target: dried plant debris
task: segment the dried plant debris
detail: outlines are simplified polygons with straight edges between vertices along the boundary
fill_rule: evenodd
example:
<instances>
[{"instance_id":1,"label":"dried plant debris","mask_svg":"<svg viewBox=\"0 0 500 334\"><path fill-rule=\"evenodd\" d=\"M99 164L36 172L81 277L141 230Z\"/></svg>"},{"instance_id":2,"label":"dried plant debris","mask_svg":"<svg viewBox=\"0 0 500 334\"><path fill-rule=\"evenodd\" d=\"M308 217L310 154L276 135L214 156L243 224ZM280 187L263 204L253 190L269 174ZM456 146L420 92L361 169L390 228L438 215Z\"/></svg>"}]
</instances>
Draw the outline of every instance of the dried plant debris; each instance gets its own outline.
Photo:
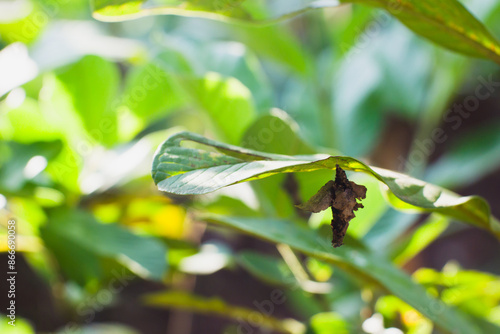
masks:
<instances>
[{"instance_id":1,"label":"dried plant debris","mask_svg":"<svg viewBox=\"0 0 500 334\"><path fill-rule=\"evenodd\" d=\"M327 183L312 197L305 203L298 206L300 209L316 213L325 210L329 207L331 207L333 218L331 222L333 237L332 243L333 247L338 247L342 245L347 229L349 225L349 221L355 217L354 211L364 206L356 201L366 198L366 187L357 184L348 180L344 170L336 164L336 174L335 181L331 180Z\"/></svg>"}]
</instances>

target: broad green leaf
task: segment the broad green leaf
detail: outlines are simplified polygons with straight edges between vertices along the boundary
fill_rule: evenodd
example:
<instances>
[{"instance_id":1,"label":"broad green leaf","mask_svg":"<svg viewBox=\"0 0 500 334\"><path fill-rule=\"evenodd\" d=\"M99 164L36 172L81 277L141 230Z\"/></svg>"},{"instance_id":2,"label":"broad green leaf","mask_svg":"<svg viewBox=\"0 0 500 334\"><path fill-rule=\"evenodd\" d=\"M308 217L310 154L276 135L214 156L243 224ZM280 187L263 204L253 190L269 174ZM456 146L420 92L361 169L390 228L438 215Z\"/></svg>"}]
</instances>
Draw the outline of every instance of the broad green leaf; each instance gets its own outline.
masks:
<instances>
[{"instance_id":1,"label":"broad green leaf","mask_svg":"<svg viewBox=\"0 0 500 334\"><path fill-rule=\"evenodd\" d=\"M37 101L31 98L26 98L20 106L13 108L9 108L4 104L0 105L0 139L12 140L21 143L29 143L37 141L44 141L61 139L61 136L58 131L46 116L41 112Z\"/></svg>"},{"instance_id":2,"label":"broad green leaf","mask_svg":"<svg viewBox=\"0 0 500 334\"><path fill-rule=\"evenodd\" d=\"M243 319L252 319L256 311L254 310L227 304L222 300L218 298L206 298L178 291L168 291L145 295L144 300L147 305L171 309L179 309L204 314L218 315L223 317L240 321ZM287 319L281 320L260 312L259 322L259 326L281 333L296 334L302 334L305 330L305 326L301 323L293 319ZM282 294L280 298L284 298Z\"/></svg>"},{"instance_id":3,"label":"broad green leaf","mask_svg":"<svg viewBox=\"0 0 500 334\"><path fill-rule=\"evenodd\" d=\"M182 76L172 77L172 89L175 85L175 91L171 91L174 95L171 102L177 107L182 106L187 106L199 112L199 120L200 124L206 127L208 131L214 132L221 138L231 143L235 144L239 142L245 130L253 121L256 116L256 111L253 98L249 89L238 80L232 77L223 77L219 73L209 72L201 77L187 76ZM160 101L154 100L155 96L148 97L148 101L144 101L145 105L140 108L147 114L151 111L160 110L168 106ZM166 93L158 91L156 93Z\"/></svg>"},{"instance_id":4,"label":"broad green leaf","mask_svg":"<svg viewBox=\"0 0 500 334\"><path fill-rule=\"evenodd\" d=\"M213 72L209 72L202 79L189 80L187 88L193 100L196 104L195 107L208 115L218 133L229 142L234 143L238 143L244 131L252 122L256 114L256 112L250 90L238 80L234 78L224 78L220 74Z\"/></svg>"},{"instance_id":5,"label":"broad green leaf","mask_svg":"<svg viewBox=\"0 0 500 334\"><path fill-rule=\"evenodd\" d=\"M257 102L261 107L270 104L270 89L265 79L257 59L248 54L243 45L236 43L220 43L213 45L201 46L195 43L183 47L182 52L164 52L148 64L132 69L127 78L125 91L122 97L122 104L145 122L151 122L176 110L192 108L200 113L200 124L215 132L223 139L232 143L238 143L245 129L250 125L257 113ZM207 55L201 60L197 59L199 54ZM195 74L194 68L198 69Z\"/></svg>"},{"instance_id":6,"label":"broad green leaf","mask_svg":"<svg viewBox=\"0 0 500 334\"><path fill-rule=\"evenodd\" d=\"M186 99L185 93L179 86L178 80L156 63L150 63L143 66L134 68L127 77L125 92L122 98L123 104L129 108L132 112L141 118L149 121L164 115L169 111L184 104Z\"/></svg>"},{"instance_id":7,"label":"broad green leaf","mask_svg":"<svg viewBox=\"0 0 500 334\"><path fill-rule=\"evenodd\" d=\"M290 155L295 154L309 154L315 151L301 139L298 134L298 124L293 121L284 111L277 109L272 109L270 115L263 116L256 120L246 131L241 141L241 146L266 152L284 154ZM272 216L288 217L298 209L293 207L294 201L290 197L290 183L295 181L296 187L296 192L300 192L307 191L309 186L316 187L310 192L311 196L324 184L323 178L318 186L311 177L306 183L299 184L300 180L296 174L291 178L285 178L285 176L261 180L252 184L260 205L266 215ZM288 186L285 186L285 182L288 182ZM288 188L288 194L285 188Z\"/></svg>"},{"instance_id":8,"label":"broad green leaf","mask_svg":"<svg viewBox=\"0 0 500 334\"><path fill-rule=\"evenodd\" d=\"M118 262L140 277L160 280L167 270L166 247L154 238L138 236L115 224L104 224L97 222L93 216L83 211L58 210L49 217L49 223L41 229L41 235L47 247L53 251L62 268L69 276L82 283L89 279L99 277L103 269L101 262L108 259ZM71 252L66 251L71 244Z\"/></svg>"},{"instance_id":9,"label":"broad green leaf","mask_svg":"<svg viewBox=\"0 0 500 334\"><path fill-rule=\"evenodd\" d=\"M158 149L155 155L152 168L152 176L159 190L182 195L189 194L204 194L241 182L262 178L281 173L300 172L307 172L325 169L334 170L337 163L343 169L358 172L363 172L373 176L388 187L387 195L391 203L401 209L428 211L443 214L489 230L500 238L500 223L491 216L488 203L481 197L474 196L462 197L450 191L405 175L380 168L370 167L362 162L351 157L322 155L292 156L264 153L214 141L192 133L182 132L167 139ZM191 141L219 151L217 152L180 146L182 141Z\"/></svg>"},{"instance_id":10,"label":"broad green leaf","mask_svg":"<svg viewBox=\"0 0 500 334\"><path fill-rule=\"evenodd\" d=\"M480 333L477 327L469 321L467 317L454 309L446 307L443 303L427 294L423 287L413 282L409 276L395 267L386 259L378 255L373 255L363 250L353 246L348 242L343 246L333 251L331 247L330 236L320 235L304 226L285 220L245 218L216 216L199 217L209 222L229 227L247 234L255 236L274 243L286 243L292 248L304 254L333 264L356 277L366 277L386 291L402 299L434 322L443 329L450 332L467 334ZM431 306L439 306L440 311L436 312Z\"/></svg>"},{"instance_id":11,"label":"broad green leaf","mask_svg":"<svg viewBox=\"0 0 500 334\"><path fill-rule=\"evenodd\" d=\"M436 239L445 231L449 224L449 222L445 217L431 215L427 221L415 231L411 235L399 248L394 254L395 255L394 262L401 265L405 264L407 261L411 259L424 249Z\"/></svg>"},{"instance_id":12,"label":"broad green leaf","mask_svg":"<svg viewBox=\"0 0 500 334\"><path fill-rule=\"evenodd\" d=\"M235 39L240 40L251 49L259 54L267 57L271 60L275 61L281 66L287 66L294 71L300 74L304 74L307 72L310 59L298 39L289 28L283 25L247 26L232 25L230 30L234 30L235 35Z\"/></svg>"},{"instance_id":13,"label":"broad green leaf","mask_svg":"<svg viewBox=\"0 0 500 334\"><path fill-rule=\"evenodd\" d=\"M74 107L80 116L86 129L89 134L95 141L108 145L114 144L117 138L117 115L113 110L116 106L116 97L119 81L119 71L117 66L109 61L97 56L86 56L77 62L65 68L61 69L57 72L58 79L62 82L71 96Z\"/></svg>"},{"instance_id":14,"label":"broad green leaf","mask_svg":"<svg viewBox=\"0 0 500 334\"><path fill-rule=\"evenodd\" d=\"M277 109L273 109L270 115L263 116L256 120L246 131L241 142L241 146L262 151L289 155L302 154L310 154L314 153L313 149L302 140L298 135L298 124L291 119L284 111Z\"/></svg>"},{"instance_id":15,"label":"broad green leaf","mask_svg":"<svg viewBox=\"0 0 500 334\"><path fill-rule=\"evenodd\" d=\"M399 1L389 0L331 0L322 1L305 0L292 3L284 1L276 1L271 4L253 0L234 0L222 2L204 1L184 1L180 0L166 4L159 2L147 2L143 0L92 0L95 18L106 21L116 21L135 18L148 15L167 14L203 17L228 21L239 20L243 22L269 22L273 19L286 18L314 8L331 7L337 6L341 3L349 3L369 5L387 10L404 24L418 34L442 46L457 52L476 57L488 58L500 64L500 45L493 35L457 0L445 0L438 3L428 0L421 1L413 0L403 0Z\"/></svg>"},{"instance_id":16,"label":"broad green leaf","mask_svg":"<svg viewBox=\"0 0 500 334\"><path fill-rule=\"evenodd\" d=\"M275 285L285 286L288 285L296 284L296 280L288 267L284 261L270 256L250 251L239 252L236 258L237 262L246 270L253 275L263 281Z\"/></svg>"},{"instance_id":17,"label":"broad green leaf","mask_svg":"<svg viewBox=\"0 0 500 334\"><path fill-rule=\"evenodd\" d=\"M413 214L408 214L408 212L404 212L398 211L393 208L389 208L362 238L363 242L373 250L384 254L408 229L418 219L419 215L415 213Z\"/></svg>"}]
</instances>

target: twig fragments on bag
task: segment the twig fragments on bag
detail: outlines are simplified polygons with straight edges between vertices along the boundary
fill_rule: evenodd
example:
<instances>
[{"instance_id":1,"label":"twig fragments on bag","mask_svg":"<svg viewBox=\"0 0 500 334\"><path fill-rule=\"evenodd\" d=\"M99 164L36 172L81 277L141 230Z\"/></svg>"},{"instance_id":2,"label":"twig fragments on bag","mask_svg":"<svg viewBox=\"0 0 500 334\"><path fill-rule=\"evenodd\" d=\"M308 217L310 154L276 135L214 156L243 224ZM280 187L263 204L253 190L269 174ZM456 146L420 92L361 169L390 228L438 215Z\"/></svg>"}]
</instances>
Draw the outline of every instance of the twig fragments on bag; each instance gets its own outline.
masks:
<instances>
[{"instance_id":1,"label":"twig fragments on bag","mask_svg":"<svg viewBox=\"0 0 500 334\"><path fill-rule=\"evenodd\" d=\"M303 210L317 213L331 207L333 218L331 222L333 234L332 243L333 247L340 247L343 243L346 232L349 225L349 221L355 217L354 211L364 206L356 201L366 198L366 187L357 184L348 180L344 170L337 164L336 167L336 174L335 181L331 180L327 183L313 196L305 203L297 207Z\"/></svg>"}]
</instances>

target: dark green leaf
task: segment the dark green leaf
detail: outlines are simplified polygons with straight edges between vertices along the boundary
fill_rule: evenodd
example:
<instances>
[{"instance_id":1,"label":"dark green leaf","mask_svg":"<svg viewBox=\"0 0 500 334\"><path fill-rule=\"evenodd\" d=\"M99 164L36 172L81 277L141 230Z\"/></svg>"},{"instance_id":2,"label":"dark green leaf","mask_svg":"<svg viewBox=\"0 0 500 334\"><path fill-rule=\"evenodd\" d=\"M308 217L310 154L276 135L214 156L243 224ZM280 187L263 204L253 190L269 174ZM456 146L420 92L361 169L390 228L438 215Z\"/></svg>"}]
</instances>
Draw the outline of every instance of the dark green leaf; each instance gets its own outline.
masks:
<instances>
[{"instance_id":1,"label":"dark green leaf","mask_svg":"<svg viewBox=\"0 0 500 334\"><path fill-rule=\"evenodd\" d=\"M423 287L413 282L410 277L395 267L387 260L380 256L372 255L359 248L353 247L348 241L345 246L332 251L329 238L319 235L314 231L303 226L289 221L282 220L245 218L214 216L201 217L211 223L220 224L274 243L285 243L294 249L307 255L333 264L357 277L367 277L388 292L397 296L412 306L442 328L450 332L468 334L481 333L475 325L469 322L467 318L459 312L446 306L441 302L427 294ZM434 311L439 306L439 312Z\"/></svg>"},{"instance_id":2,"label":"dark green leaf","mask_svg":"<svg viewBox=\"0 0 500 334\"><path fill-rule=\"evenodd\" d=\"M239 252L236 259L238 263L250 273L263 281L271 284L284 286L288 285L297 284L296 280L288 267L284 261L280 259L250 251Z\"/></svg>"}]
</instances>

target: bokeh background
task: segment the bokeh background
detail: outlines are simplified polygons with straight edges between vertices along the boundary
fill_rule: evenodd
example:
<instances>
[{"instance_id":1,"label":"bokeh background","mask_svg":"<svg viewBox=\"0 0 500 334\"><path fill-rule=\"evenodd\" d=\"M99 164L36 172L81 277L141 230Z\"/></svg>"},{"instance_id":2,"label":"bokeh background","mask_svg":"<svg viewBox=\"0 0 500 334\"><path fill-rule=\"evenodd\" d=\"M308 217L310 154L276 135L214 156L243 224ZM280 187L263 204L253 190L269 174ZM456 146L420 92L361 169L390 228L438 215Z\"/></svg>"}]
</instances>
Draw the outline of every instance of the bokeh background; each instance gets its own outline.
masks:
<instances>
[{"instance_id":1,"label":"bokeh background","mask_svg":"<svg viewBox=\"0 0 500 334\"><path fill-rule=\"evenodd\" d=\"M7 221L13 217L17 223L17 327L0 324L1 333L213 333L265 333L270 331L237 319L176 309L170 305L147 305L143 297L148 293L184 291L173 300L190 300L186 295L218 298L253 311L278 288L287 301L273 306L272 317L311 323L315 333L441 333L424 317L394 296L384 295L362 280L318 260L299 256L312 287L290 285L297 276L286 249L224 229L211 226L192 218L193 211L240 216L300 219L314 228L329 224L329 213L309 216L294 209L334 176L330 171L281 176L231 187L203 197L173 197L158 192L150 176L151 160L159 143L178 131L189 130L223 142L276 153L295 154L339 152L452 189L462 195L480 195L487 199L495 216L500 217L500 72L497 64L452 53L417 36L384 11L356 5L316 10L265 26L177 16L153 16L125 22L104 23L93 19L88 0L0 1L0 178L1 264L7 263ZM349 236L362 240L373 253L390 259L448 303L473 316L500 325L500 244L488 232L440 217L396 211L386 203L376 181L362 175L349 176L369 189L364 208L351 223ZM495 0L463 2L496 36L500 36L500 5ZM2 305L7 305L6 293L1 292ZM1 269L0 280L5 282L6 270Z\"/></svg>"}]
</instances>

